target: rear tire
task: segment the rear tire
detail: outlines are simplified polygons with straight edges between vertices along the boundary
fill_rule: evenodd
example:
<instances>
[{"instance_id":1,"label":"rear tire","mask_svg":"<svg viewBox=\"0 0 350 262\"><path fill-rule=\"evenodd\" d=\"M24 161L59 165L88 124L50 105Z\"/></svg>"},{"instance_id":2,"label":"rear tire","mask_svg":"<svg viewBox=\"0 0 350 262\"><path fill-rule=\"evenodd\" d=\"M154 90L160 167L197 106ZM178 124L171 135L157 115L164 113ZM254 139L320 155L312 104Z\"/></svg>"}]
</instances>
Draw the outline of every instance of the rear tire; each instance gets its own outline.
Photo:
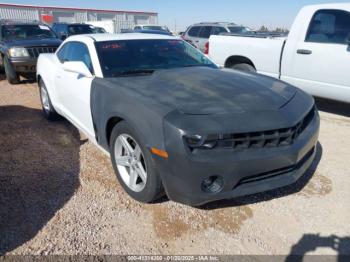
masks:
<instances>
[{"instance_id":1,"label":"rear tire","mask_svg":"<svg viewBox=\"0 0 350 262\"><path fill-rule=\"evenodd\" d=\"M51 121L57 120L59 117L59 116L56 112L52 104L50 99L49 94L45 85L42 79L40 79L39 83L40 101L41 99L42 108L45 118Z\"/></svg>"},{"instance_id":2,"label":"rear tire","mask_svg":"<svg viewBox=\"0 0 350 262\"><path fill-rule=\"evenodd\" d=\"M20 79L18 74L14 69L7 57L6 55L3 60L4 64L4 66L6 77L7 79L10 84L18 84L20 83Z\"/></svg>"},{"instance_id":3,"label":"rear tire","mask_svg":"<svg viewBox=\"0 0 350 262\"><path fill-rule=\"evenodd\" d=\"M229 68L240 71L251 72L256 72L256 70L252 65L244 63L238 63L240 64L231 65Z\"/></svg>"},{"instance_id":4,"label":"rear tire","mask_svg":"<svg viewBox=\"0 0 350 262\"><path fill-rule=\"evenodd\" d=\"M164 194L161 179L156 170L154 162L150 151L145 147L145 143L137 134L125 121L122 121L113 128L110 141L110 152L112 164L116 175L123 189L134 199L140 202L147 203L151 203L159 199ZM133 171L137 178L133 180ZM125 149L129 146L129 150Z\"/></svg>"}]
</instances>

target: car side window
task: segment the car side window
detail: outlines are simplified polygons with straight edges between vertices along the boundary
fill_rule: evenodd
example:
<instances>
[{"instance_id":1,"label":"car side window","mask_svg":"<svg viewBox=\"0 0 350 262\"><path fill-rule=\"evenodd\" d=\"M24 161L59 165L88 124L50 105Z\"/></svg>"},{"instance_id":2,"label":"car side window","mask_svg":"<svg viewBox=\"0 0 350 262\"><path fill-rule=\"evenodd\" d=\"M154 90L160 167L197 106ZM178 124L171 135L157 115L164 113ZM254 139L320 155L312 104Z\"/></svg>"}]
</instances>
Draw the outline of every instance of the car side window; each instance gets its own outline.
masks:
<instances>
[{"instance_id":1,"label":"car side window","mask_svg":"<svg viewBox=\"0 0 350 262\"><path fill-rule=\"evenodd\" d=\"M192 37L198 37L199 32L201 28L202 27L196 26L192 27L188 32L188 35Z\"/></svg>"},{"instance_id":2,"label":"car side window","mask_svg":"<svg viewBox=\"0 0 350 262\"><path fill-rule=\"evenodd\" d=\"M318 10L314 15L310 23L308 31L306 37L305 42L326 43L342 44L346 44L350 37L350 13L342 10Z\"/></svg>"},{"instance_id":3,"label":"car side window","mask_svg":"<svg viewBox=\"0 0 350 262\"><path fill-rule=\"evenodd\" d=\"M200 32L199 35L200 38L209 38L211 34L212 27L210 26L204 26Z\"/></svg>"},{"instance_id":4,"label":"car side window","mask_svg":"<svg viewBox=\"0 0 350 262\"><path fill-rule=\"evenodd\" d=\"M221 33L227 33L228 31L223 27L214 27L212 31L212 35L219 35Z\"/></svg>"},{"instance_id":5,"label":"car side window","mask_svg":"<svg viewBox=\"0 0 350 262\"><path fill-rule=\"evenodd\" d=\"M65 43L67 44L63 45L57 53L57 57L61 63L65 63L63 62L67 61L66 55L68 47L69 47L69 43Z\"/></svg>"},{"instance_id":6,"label":"car side window","mask_svg":"<svg viewBox=\"0 0 350 262\"><path fill-rule=\"evenodd\" d=\"M134 29L136 30L140 30L142 28L139 26L135 26Z\"/></svg>"},{"instance_id":7,"label":"car side window","mask_svg":"<svg viewBox=\"0 0 350 262\"><path fill-rule=\"evenodd\" d=\"M83 43L79 42L70 42L65 45L68 45L67 49L65 53L65 61L80 61L84 63L88 68L93 75L94 72L92 62L87 46Z\"/></svg>"}]
</instances>

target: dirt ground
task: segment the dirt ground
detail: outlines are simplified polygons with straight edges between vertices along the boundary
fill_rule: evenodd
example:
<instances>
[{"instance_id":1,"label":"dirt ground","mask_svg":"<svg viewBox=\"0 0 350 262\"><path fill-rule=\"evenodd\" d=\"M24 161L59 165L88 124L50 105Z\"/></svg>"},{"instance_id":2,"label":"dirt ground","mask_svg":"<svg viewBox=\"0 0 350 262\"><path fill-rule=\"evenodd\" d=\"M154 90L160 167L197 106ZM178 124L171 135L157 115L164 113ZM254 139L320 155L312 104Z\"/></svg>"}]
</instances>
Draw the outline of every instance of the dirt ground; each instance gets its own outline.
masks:
<instances>
[{"instance_id":1,"label":"dirt ground","mask_svg":"<svg viewBox=\"0 0 350 262\"><path fill-rule=\"evenodd\" d=\"M137 203L124 193L115 176L109 159L92 144L74 127L65 120L49 123L42 116L39 102L38 89L34 82L11 86L4 80L0 80L0 254L88 254L92 255L111 254L188 254L216 254L350 254L350 105L317 99L317 104L321 112L321 131L317 157L312 167L299 182L289 187L238 199L217 202L198 209L175 203L165 199L156 204L148 205Z\"/></svg>"}]
</instances>

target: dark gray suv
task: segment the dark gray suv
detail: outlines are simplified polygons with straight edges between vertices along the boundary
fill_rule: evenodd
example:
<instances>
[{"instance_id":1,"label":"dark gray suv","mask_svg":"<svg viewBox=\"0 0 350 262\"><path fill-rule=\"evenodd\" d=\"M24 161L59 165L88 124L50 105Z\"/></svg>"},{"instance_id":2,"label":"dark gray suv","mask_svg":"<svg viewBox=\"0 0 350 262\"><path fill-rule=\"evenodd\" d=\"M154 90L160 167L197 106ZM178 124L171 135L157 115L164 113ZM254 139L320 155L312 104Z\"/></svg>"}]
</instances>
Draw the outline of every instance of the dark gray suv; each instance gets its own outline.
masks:
<instances>
[{"instance_id":1,"label":"dark gray suv","mask_svg":"<svg viewBox=\"0 0 350 262\"><path fill-rule=\"evenodd\" d=\"M211 35L218 35L222 33L230 33L239 34L246 33L250 31L250 29L246 27L237 25L233 23L221 22L203 22L201 23L192 25L188 28L183 37L183 39L190 43L196 47L203 52L206 53L206 49L205 47L208 42L208 40Z\"/></svg>"}]
</instances>

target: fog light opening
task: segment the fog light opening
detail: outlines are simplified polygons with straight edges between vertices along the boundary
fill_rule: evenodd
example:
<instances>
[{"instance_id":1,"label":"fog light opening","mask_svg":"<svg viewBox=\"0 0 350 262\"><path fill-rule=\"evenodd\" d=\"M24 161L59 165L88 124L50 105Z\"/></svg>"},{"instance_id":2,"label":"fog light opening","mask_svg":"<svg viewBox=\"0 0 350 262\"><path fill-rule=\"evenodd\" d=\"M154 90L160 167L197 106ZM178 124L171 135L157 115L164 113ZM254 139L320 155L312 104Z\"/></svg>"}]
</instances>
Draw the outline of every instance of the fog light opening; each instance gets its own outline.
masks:
<instances>
[{"instance_id":1,"label":"fog light opening","mask_svg":"<svg viewBox=\"0 0 350 262\"><path fill-rule=\"evenodd\" d=\"M208 193L215 194L220 192L223 188L223 178L219 176L212 176L204 180L203 181L201 187L203 192Z\"/></svg>"}]
</instances>

